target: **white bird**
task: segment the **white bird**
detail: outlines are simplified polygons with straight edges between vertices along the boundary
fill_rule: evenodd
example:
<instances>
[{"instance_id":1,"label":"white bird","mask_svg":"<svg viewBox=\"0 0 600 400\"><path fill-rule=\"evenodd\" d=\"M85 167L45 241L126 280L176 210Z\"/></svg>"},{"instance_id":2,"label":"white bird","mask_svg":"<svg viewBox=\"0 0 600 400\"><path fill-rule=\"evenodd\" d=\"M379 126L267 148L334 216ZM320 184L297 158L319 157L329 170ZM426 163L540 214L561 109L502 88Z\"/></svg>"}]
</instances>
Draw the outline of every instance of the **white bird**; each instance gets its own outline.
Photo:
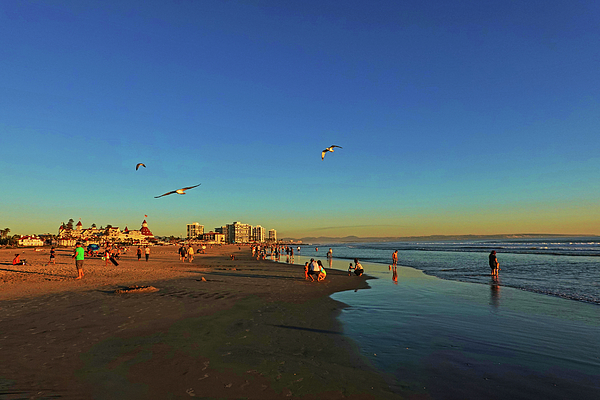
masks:
<instances>
[{"instance_id":1,"label":"white bird","mask_svg":"<svg viewBox=\"0 0 600 400\"><path fill-rule=\"evenodd\" d=\"M142 167L146 168L145 164L141 163L138 163L136 166L136 171L138 170L140 166L144 166Z\"/></svg>"},{"instance_id":2,"label":"white bird","mask_svg":"<svg viewBox=\"0 0 600 400\"><path fill-rule=\"evenodd\" d=\"M157 198L172 194L174 194L175 193L184 195L186 190L194 188L200 185L200 184L197 185L180 189L174 191L168 192L159 196L155 196L155 198Z\"/></svg>"},{"instance_id":3,"label":"white bird","mask_svg":"<svg viewBox=\"0 0 600 400\"><path fill-rule=\"evenodd\" d=\"M326 153L329 152L334 152L334 147L342 148L341 146L333 145L329 147L322 151L322 160L323 160Z\"/></svg>"}]
</instances>

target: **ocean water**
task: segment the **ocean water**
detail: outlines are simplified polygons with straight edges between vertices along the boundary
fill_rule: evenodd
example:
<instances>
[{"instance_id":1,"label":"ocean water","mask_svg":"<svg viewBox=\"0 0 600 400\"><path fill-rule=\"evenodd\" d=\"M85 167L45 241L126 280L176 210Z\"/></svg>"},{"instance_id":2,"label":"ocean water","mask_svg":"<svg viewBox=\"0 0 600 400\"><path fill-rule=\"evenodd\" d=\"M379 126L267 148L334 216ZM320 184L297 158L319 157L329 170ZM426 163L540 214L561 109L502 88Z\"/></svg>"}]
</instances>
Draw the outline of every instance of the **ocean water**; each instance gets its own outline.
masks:
<instances>
[{"instance_id":1,"label":"ocean water","mask_svg":"<svg viewBox=\"0 0 600 400\"><path fill-rule=\"evenodd\" d=\"M319 250L315 252L315 246L302 246L301 251L302 256L325 258L328 249L332 248L334 258L351 260L356 257L363 262L373 262L387 265L391 264L393 251L398 249L398 264L418 269L427 274L443 279L484 284L488 283L490 279L488 256L492 249L496 251L501 270L499 274L498 285L585 302L600 304L600 237L589 238L561 238L455 241L404 242L332 244L322 244L318 246Z\"/></svg>"},{"instance_id":2,"label":"ocean water","mask_svg":"<svg viewBox=\"0 0 600 400\"><path fill-rule=\"evenodd\" d=\"M303 246L295 262L300 263L311 257L320 259L327 265L326 252L331 247L334 257L330 267L345 270L352 259L359 258L367 274L377 279L369 280L370 289L337 293L331 297L348 305L339 316L345 334L355 341L361 353L384 377L392 390L407 397L441 399L600 399L600 289L598 284L600 273L600 243L597 238L554 238L545 240L458 241L451 242L319 244L317 252L314 246ZM488 253L496 249L501 269L499 279L494 281L489 274ZM396 248L400 255L396 277L388 266Z\"/></svg>"}]
</instances>

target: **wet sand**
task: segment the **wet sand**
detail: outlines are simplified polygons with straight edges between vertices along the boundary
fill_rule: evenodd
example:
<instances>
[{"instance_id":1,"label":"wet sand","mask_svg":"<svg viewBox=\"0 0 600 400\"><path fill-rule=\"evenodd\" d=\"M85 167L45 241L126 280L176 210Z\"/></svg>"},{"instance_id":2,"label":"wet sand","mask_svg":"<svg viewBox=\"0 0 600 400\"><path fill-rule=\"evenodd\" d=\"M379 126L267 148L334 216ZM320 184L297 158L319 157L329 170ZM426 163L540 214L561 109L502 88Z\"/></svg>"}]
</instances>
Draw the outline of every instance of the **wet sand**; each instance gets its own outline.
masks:
<instances>
[{"instance_id":1,"label":"wet sand","mask_svg":"<svg viewBox=\"0 0 600 400\"><path fill-rule=\"evenodd\" d=\"M99 259L85 259L83 280L75 280L76 270L69 250L58 249L56 265L47 266L49 249L19 251L28 262L26 266L12 266L15 250L0 249L0 386L0 399L35 398L151 399L184 398L246 398L255 399L300 398L312 399L331 398L397 398L365 358L360 356L353 341L341 334L341 327L335 318L345 305L328 297L338 291L368 288L366 277L349 277L343 272L331 271L325 283L304 281L303 267L255 260L247 247L228 246L216 247L196 256L193 263L179 261L176 246L152 247L149 262L136 260L134 246L120 259L118 268ZM119 294L115 292L135 285L155 287L159 291Z\"/></svg>"}]
</instances>

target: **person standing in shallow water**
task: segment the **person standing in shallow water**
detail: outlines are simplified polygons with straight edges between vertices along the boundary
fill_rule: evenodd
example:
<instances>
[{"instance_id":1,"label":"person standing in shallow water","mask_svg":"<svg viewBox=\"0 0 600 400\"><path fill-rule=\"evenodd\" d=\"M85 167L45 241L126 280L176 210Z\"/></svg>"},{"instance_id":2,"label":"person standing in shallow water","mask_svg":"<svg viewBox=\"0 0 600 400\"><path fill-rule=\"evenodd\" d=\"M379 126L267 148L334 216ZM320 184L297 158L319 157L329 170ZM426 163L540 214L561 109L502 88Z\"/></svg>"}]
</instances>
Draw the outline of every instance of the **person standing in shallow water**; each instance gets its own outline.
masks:
<instances>
[{"instance_id":1,"label":"person standing in shallow water","mask_svg":"<svg viewBox=\"0 0 600 400\"><path fill-rule=\"evenodd\" d=\"M493 277L497 277L498 275L499 267L499 263L497 259L496 252L495 250L492 250L489 256L489 263L491 270L491 276Z\"/></svg>"},{"instance_id":2,"label":"person standing in shallow water","mask_svg":"<svg viewBox=\"0 0 600 400\"><path fill-rule=\"evenodd\" d=\"M83 265L85 256L85 252L81 244L82 243L77 243L77 246L72 257L76 259L75 260L78 275L76 279L82 279L84 275L83 270Z\"/></svg>"},{"instance_id":3,"label":"person standing in shallow water","mask_svg":"<svg viewBox=\"0 0 600 400\"><path fill-rule=\"evenodd\" d=\"M398 250L395 250L392 256L392 266L396 267L398 260Z\"/></svg>"}]
</instances>

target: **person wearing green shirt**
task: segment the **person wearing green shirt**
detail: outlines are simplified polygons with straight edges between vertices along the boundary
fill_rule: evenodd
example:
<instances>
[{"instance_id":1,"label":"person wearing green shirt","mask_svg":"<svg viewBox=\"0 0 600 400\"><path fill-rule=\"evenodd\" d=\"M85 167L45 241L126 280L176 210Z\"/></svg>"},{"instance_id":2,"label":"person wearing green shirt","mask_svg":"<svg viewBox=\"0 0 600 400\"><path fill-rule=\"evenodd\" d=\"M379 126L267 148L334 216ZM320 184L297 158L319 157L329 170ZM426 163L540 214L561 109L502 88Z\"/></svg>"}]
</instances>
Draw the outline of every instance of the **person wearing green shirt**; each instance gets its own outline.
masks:
<instances>
[{"instance_id":1,"label":"person wearing green shirt","mask_svg":"<svg viewBox=\"0 0 600 400\"><path fill-rule=\"evenodd\" d=\"M75 259L78 275L76 279L82 279L84 275L83 270L84 256L85 252L81 244L81 243L78 242L75 250L73 256Z\"/></svg>"}]
</instances>

